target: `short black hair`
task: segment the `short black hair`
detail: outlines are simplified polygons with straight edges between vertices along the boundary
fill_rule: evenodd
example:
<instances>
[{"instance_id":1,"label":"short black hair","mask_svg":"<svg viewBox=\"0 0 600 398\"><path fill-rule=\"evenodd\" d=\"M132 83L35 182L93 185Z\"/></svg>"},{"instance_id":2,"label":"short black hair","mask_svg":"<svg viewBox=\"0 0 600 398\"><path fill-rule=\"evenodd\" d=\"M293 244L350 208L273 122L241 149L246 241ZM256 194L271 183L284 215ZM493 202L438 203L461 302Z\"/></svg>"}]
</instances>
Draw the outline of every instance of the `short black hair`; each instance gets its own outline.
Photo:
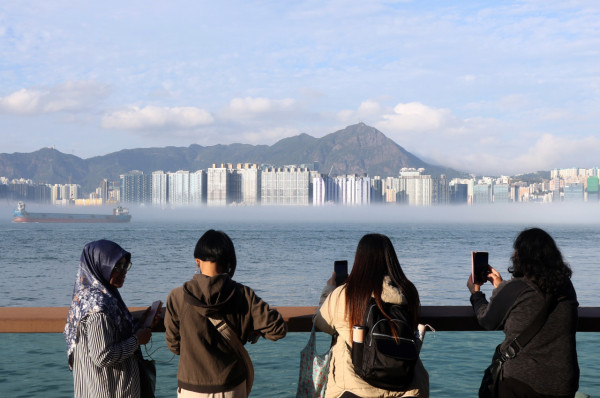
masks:
<instances>
[{"instance_id":1,"label":"short black hair","mask_svg":"<svg viewBox=\"0 0 600 398\"><path fill-rule=\"evenodd\" d=\"M222 273L228 273L232 278L235 272L237 263L234 245L228 235L221 231L210 229L204 233L195 246L194 257L203 261L215 262Z\"/></svg>"}]
</instances>

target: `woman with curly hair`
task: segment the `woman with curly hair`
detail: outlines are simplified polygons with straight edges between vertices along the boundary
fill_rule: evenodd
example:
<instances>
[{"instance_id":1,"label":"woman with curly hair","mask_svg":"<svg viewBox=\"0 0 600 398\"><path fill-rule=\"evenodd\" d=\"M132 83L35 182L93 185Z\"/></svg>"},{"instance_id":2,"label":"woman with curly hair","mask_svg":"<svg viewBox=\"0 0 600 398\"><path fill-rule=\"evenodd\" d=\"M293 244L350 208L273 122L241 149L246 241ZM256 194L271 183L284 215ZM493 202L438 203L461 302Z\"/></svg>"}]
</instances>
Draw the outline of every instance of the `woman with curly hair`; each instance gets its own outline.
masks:
<instances>
[{"instance_id":1,"label":"woman with curly hair","mask_svg":"<svg viewBox=\"0 0 600 398\"><path fill-rule=\"evenodd\" d=\"M470 300L480 325L487 330L504 329L505 338L500 347L500 352L508 352L511 344L533 321L537 314L547 308L547 317L541 328L527 344L520 349L517 356L506 361L503 367L503 377L498 386L499 397L573 397L578 389L579 375L576 347L576 328L578 320L578 305L576 293L570 279L572 272L553 239L548 233L538 227L522 230L513 243L514 252L511 258L512 265L507 269L512 275L512 279L504 282L499 272L490 265L488 279L495 287L489 302L480 290L481 285L474 283L471 276L466 284L471 292Z\"/></svg>"}]
</instances>

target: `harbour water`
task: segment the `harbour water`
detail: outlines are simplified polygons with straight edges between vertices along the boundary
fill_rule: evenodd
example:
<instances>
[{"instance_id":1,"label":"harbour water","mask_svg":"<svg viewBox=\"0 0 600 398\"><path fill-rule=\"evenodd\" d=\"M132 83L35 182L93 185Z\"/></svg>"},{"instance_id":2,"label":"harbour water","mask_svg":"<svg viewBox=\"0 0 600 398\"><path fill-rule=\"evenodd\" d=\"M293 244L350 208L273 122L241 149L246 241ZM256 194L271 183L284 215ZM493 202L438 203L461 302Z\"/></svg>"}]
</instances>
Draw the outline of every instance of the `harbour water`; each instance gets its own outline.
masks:
<instances>
[{"instance_id":1,"label":"harbour water","mask_svg":"<svg viewBox=\"0 0 600 398\"><path fill-rule=\"evenodd\" d=\"M304 209L243 208L154 210L141 208L131 210L133 218L129 224L12 224L9 216L0 219L0 266L2 270L0 306L69 306L75 274L83 245L90 241L105 238L116 241L132 253L133 266L120 293L129 306L144 306L157 299L165 301L169 291L191 277L195 270L193 248L200 235L210 227L228 232L236 247L238 266L234 279L250 286L272 306L316 305L322 286L331 274L334 260L347 259L351 266L357 242L364 233L377 232L390 236L406 275L417 285L423 305L469 305L465 283L470 271L470 250L490 251L490 261L506 279L513 239L522 228L538 225L552 234L574 272L573 280L581 306L598 306L596 287L600 279L598 242L600 237L599 206L585 206L575 212L566 208L508 207L419 209L403 207L338 209L334 208ZM34 396L59 397L72 396L72 380L66 364L65 344L61 334L0 334L0 396L24 397ZM502 332L439 332L427 334L421 357L430 375L432 397L475 396L483 369L488 365L494 348L502 339ZM295 397L300 351L308 339L307 333L291 333L279 342L261 341L248 347L257 370L252 397ZM577 337L581 374L580 390L592 395L600 393L600 360L600 333L579 333ZM164 345L164 334L155 332L150 353L158 362L158 397L175 396L177 361ZM326 336L319 336L324 350L327 345ZM0 208L2 214L10 214L10 207ZM484 290L488 294L492 289L485 285Z\"/></svg>"}]
</instances>

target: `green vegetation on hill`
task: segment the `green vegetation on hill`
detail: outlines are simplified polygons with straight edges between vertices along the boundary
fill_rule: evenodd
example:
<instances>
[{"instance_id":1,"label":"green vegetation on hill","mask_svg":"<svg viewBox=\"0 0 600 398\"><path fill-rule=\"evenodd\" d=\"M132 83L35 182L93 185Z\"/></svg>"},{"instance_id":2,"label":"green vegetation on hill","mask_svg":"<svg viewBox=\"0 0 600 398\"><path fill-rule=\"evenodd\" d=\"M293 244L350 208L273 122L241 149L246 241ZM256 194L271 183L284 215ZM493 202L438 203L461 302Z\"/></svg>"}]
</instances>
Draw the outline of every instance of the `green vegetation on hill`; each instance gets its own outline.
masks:
<instances>
[{"instance_id":1,"label":"green vegetation on hill","mask_svg":"<svg viewBox=\"0 0 600 398\"><path fill-rule=\"evenodd\" d=\"M465 175L444 167L430 165L407 151L375 128L359 123L319 138L304 134L283 139L271 146L265 145L232 144L227 145L176 147L127 149L101 156L84 159L62 153L54 149L46 148L30 153L0 154L0 176L31 179L37 182L56 184L73 183L80 184L85 192L93 191L102 179L118 180L120 175L133 170L138 170L148 173L158 170L173 172L180 170L195 171L223 163L253 163L277 166L320 163L320 172L333 175L354 174L385 177L397 176L402 167L424 168L426 174L437 176L444 174L449 178Z\"/></svg>"}]
</instances>

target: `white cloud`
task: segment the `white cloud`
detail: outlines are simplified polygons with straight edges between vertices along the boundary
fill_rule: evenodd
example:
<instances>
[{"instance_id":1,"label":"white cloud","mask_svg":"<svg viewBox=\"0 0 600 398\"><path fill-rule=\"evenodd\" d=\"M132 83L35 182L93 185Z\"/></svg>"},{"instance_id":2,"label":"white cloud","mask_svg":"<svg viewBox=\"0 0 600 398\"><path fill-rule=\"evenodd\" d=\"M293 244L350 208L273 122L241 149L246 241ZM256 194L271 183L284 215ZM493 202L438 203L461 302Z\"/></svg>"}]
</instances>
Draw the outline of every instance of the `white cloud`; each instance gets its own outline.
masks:
<instances>
[{"instance_id":1,"label":"white cloud","mask_svg":"<svg viewBox=\"0 0 600 398\"><path fill-rule=\"evenodd\" d=\"M366 100L368 101L363 101L360 105L358 109L358 113L360 117L371 116L376 115L381 113L382 109L381 105L377 102L372 100Z\"/></svg>"},{"instance_id":2,"label":"white cloud","mask_svg":"<svg viewBox=\"0 0 600 398\"><path fill-rule=\"evenodd\" d=\"M0 97L0 113L23 115L28 115L80 111L90 107L106 97L110 91L108 86L94 82L86 81L77 81L73 82L67 82L50 87L37 89L33 88L28 89L24 88L16 91L4 97Z\"/></svg>"},{"instance_id":3,"label":"white cloud","mask_svg":"<svg viewBox=\"0 0 600 398\"><path fill-rule=\"evenodd\" d=\"M490 135L486 138L479 141L474 141L469 145L457 144L447 141L439 143L429 150L423 150L433 159L440 164L460 170L472 172L479 174L500 175L498 174L510 175L566 167L598 167L597 155L600 151L600 139L596 137L563 137L547 133L532 139L526 138L510 143L503 143L502 139L492 140Z\"/></svg>"},{"instance_id":4,"label":"white cloud","mask_svg":"<svg viewBox=\"0 0 600 398\"><path fill-rule=\"evenodd\" d=\"M457 125L458 119L447 109L433 108L417 102L411 102L409 103L401 103L395 106L392 113L381 115L384 120L377 125L392 131L406 131L410 132L429 131L437 129L441 129L451 125Z\"/></svg>"},{"instance_id":5,"label":"white cloud","mask_svg":"<svg viewBox=\"0 0 600 398\"><path fill-rule=\"evenodd\" d=\"M565 112L555 109L524 113L510 121L478 115L477 109L469 109L474 115L462 118L445 108L435 108L419 102L401 103L393 107L387 107L375 101L365 101L355 110L345 110L337 112L334 117L348 124L357 123L360 114L370 114L365 123L372 125L405 149L426 161L468 172L497 175L502 174L511 174L571 166L592 167L598 166L597 155L600 151L600 139L593 136L575 135L549 129L539 129L540 124L536 121L558 119L565 116ZM516 95L508 95L495 102L496 105L503 104L510 108L526 101L524 97Z\"/></svg>"},{"instance_id":6,"label":"white cloud","mask_svg":"<svg viewBox=\"0 0 600 398\"><path fill-rule=\"evenodd\" d=\"M356 110L344 110L338 111L336 115L336 119L344 123L352 124L362 120L369 120L378 119L382 117L381 115L387 111L391 111L389 109L385 108L378 102L374 100L369 99L362 102Z\"/></svg>"},{"instance_id":7,"label":"white cloud","mask_svg":"<svg viewBox=\"0 0 600 398\"><path fill-rule=\"evenodd\" d=\"M598 153L600 153L600 138L591 136L585 137L563 137L550 134L543 134L527 152L513 160L525 170L549 169L557 167L594 167L598 166Z\"/></svg>"},{"instance_id":8,"label":"white cloud","mask_svg":"<svg viewBox=\"0 0 600 398\"><path fill-rule=\"evenodd\" d=\"M225 109L220 113L224 118L235 119L243 119L294 111L297 106L297 102L293 99L288 98L279 100L277 100L261 97L246 97L244 98L233 98Z\"/></svg>"},{"instance_id":9,"label":"white cloud","mask_svg":"<svg viewBox=\"0 0 600 398\"><path fill-rule=\"evenodd\" d=\"M38 112L40 100L43 96L48 94L43 92L24 89L14 92L7 96L0 99L0 109L3 113L24 114L32 114Z\"/></svg>"},{"instance_id":10,"label":"white cloud","mask_svg":"<svg viewBox=\"0 0 600 398\"><path fill-rule=\"evenodd\" d=\"M116 111L105 115L102 119L102 127L109 129L138 130L171 128L188 129L202 126L210 124L214 122L213 116L207 111L203 109L194 107L167 107L147 106L143 108L133 106L126 109Z\"/></svg>"}]
</instances>

